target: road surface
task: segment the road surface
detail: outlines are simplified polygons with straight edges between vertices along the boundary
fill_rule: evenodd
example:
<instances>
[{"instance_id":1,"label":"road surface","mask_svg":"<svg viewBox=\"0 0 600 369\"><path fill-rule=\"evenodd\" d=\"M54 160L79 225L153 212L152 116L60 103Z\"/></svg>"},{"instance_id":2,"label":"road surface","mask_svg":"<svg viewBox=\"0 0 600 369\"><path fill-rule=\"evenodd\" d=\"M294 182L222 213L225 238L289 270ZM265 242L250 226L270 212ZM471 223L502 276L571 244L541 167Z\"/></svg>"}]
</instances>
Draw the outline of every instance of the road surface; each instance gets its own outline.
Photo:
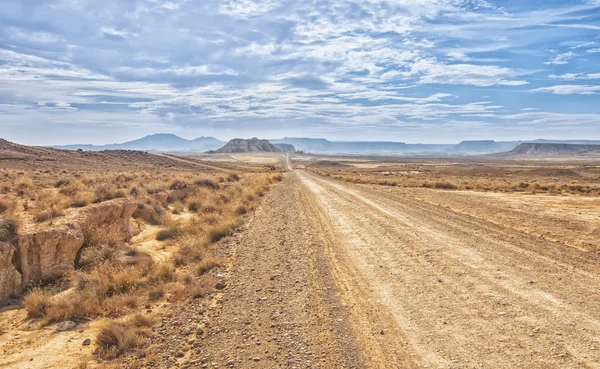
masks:
<instances>
[{"instance_id":1,"label":"road surface","mask_svg":"<svg viewBox=\"0 0 600 369\"><path fill-rule=\"evenodd\" d=\"M597 255L417 200L405 195L388 193L374 186L361 186L339 182L304 171L289 172L282 184L275 186L240 234L224 249L232 261L225 276L228 284L216 302L216 307L204 314L207 330L201 362L212 365L247 368L600 368L600 261ZM184 310L178 319L186 321Z\"/></svg>"}]
</instances>

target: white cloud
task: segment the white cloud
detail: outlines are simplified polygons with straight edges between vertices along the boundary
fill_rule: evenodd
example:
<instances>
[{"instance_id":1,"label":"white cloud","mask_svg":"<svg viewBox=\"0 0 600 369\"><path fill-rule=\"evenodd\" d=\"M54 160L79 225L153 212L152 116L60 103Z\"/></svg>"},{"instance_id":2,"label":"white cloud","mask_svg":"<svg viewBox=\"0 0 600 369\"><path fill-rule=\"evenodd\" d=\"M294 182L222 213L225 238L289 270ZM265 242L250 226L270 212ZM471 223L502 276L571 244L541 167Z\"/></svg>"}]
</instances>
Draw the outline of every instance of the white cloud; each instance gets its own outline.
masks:
<instances>
[{"instance_id":1,"label":"white cloud","mask_svg":"<svg viewBox=\"0 0 600 369\"><path fill-rule=\"evenodd\" d=\"M565 81L598 79L598 74L589 72L595 62L593 32L581 25L581 14L596 9L585 3L544 4L531 11L499 9L487 2L476 0L332 0L328 1L258 0L152 0L99 2L90 0L68 1L35 1L3 0L1 5L0 68L1 113L10 112L11 121L59 122L86 125L106 125L108 121L176 127L228 124L230 128L265 126L254 122L289 121L333 131L342 127L394 127L434 123L440 125L477 115L494 120L500 112L520 111L506 91L520 89L496 87L531 85L534 91L560 94L597 92L593 86L540 87L539 47L558 50L548 65L564 65L548 77ZM577 60L577 70L569 70L568 61L576 57L575 50L590 60ZM578 29L539 29L540 23L560 27L564 24L576 25ZM11 11L22 8L32 15L31 22L19 22L22 16ZM469 120L461 126L486 127L487 123ZM526 64L529 71L517 68Z\"/></svg>"},{"instance_id":2,"label":"white cloud","mask_svg":"<svg viewBox=\"0 0 600 369\"><path fill-rule=\"evenodd\" d=\"M548 76L548 77L552 79L573 80L583 80L600 79L600 73L565 73L567 74L559 75L552 74Z\"/></svg>"},{"instance_id":3,"label":"white cloud","mask_svg":"<svg viewBox=\"0 0 600 369\"><path fill-rule=\"evenodd\" d=\"M570 51L556 56L550 61L545 63L545 64L550 65L561 65L568 64L569 60L576 56L578 56L579 55L575 53Z\"/></svg>"},{"instance_id":4,"label":"white cloud","mask_svg":"<svg viewBox=\"0 0 600 369\"><path fill-rule=\"evenodd\" d=\"M552 93L558 95L569 95L573 94L586 95L596 94L600 90L600 86L582 85L559 85L555 86L539 88L531 90L533 92L543 92Z\"/></svg>"},{"instance_id":5,"label":"white cloud","mask_svg":"<svg viewBox=\"0 0 600 369\"><path fill-rule=\"evenodd\" d=\"M518 86L530 83L516 78L532 73L529 71L519 70L503 67L487 65L461 64L446 64L437 62L435 59L423 59L418 61L410 66L410 71L407 75L415 75L419 76L419 83L424 84L447 84L472 85L485 87L497 85Z\"/></svg>"}]
</instances>

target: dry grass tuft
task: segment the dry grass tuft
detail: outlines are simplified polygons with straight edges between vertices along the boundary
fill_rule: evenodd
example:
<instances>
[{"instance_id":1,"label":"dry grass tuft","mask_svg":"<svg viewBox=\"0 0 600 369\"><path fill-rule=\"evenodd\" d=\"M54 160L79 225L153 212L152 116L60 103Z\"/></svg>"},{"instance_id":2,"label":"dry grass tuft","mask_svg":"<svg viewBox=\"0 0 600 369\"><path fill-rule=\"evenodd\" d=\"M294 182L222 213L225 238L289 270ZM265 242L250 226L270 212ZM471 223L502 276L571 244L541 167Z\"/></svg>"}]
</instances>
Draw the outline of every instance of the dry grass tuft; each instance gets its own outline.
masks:
<instances>
[{"instance_id":1,"label":"dry grass tuft","mask_svg":"<svg viewBox=\"0 0 600 369\"><path fill-rule=\"evenodd\" d=\"M50 297L51 296L39 289L35 289L24 298L24 303L25 309L29 318L41 318L45 316L51 304L50 301Z\"/></svg>"},{"instance_id":2,"label":"dry grass tuft","mask_svg":"<svg viewBox=\"0 0 600 369\"><path fill-rule=\"evenodd\" d=\"M139 314L135 314L134 316L116 321L106 321L100 328L95 341L97 345L97 355L105 359L112 359L134 350L140 347L146 343L150 334L148 328L153 324L152 320Z\"/></svg>"},{"instance_id":3,"label":"dry grass tuft","mask_svg":"<svg viewBox=\"0 0 600 369\"><path fill-rule=\"evenodd\" d=\"M215 268L220 266L220 263L216 260L211 257L207 257L198 264L196 268L196 273L200 276L201 276L207 273L211 270Z\"/></svg>"}]
</instances>

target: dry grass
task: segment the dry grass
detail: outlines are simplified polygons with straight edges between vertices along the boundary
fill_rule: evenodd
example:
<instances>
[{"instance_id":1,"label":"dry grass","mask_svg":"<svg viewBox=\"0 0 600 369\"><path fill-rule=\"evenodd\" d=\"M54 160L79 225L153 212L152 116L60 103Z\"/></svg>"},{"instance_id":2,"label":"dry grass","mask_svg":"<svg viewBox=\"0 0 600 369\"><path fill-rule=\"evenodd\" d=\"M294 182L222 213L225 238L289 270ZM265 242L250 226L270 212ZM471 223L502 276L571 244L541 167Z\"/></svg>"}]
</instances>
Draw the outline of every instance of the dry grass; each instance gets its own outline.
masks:
<instances>
[{"instance_id":1,"label":"dry grass","mask_svg":"<svg viewBox=\"0 0 600 369\"><path fill-rule=\"evenodd\" d=\"M374 168L358 168L350 166L324 168L319 166L308 168L315 173L351 183L364 184L373 184L386 186L431 188L443 190L465 190L508 193L515 192L594 196L600 195L600 174L596 166L565 167L555 164L544 164L512 163L501 165L478 164L472 163L441 165L433 165L429 163L387 166L382 162L382 166Z\"/></svg>"},{"instance_id":2,"label":"dry grass","mask_svg":"<svg viewBox=\"0 0 600 369\"><path fill-rule=\"evenodd\" d=\"M96 356L106 359L112 359L134 350L142 346L147 342L150 332L148 328L153 325L153 320L140 314L136 314L125 319L105 321L100 328L95 340L97 344Z\"/></svg>"},{"instance_id":3,"label":"dry grass","mask_svg":"<svg viewBox=\"0 0 600 369\"><path fill-rule=\"evenodd\" d=\"M67 320L86 321L90 319L105 318L97 338L99 359L111 359L137 349L146 341L151 322L137 313L147 305L163 301L173 302L204 297L214 291L217 271L225 262L212 257L212 250L221 240L232 235L242 223L242 217L257 207L259 199L268 191L270 185L282 179L279 174L252 172L232 174L199 173L195 171L142 170L123 173L109 171L105 173L80 170L49 170L12 171L0 169L0 217L0 241L12 241L21 222L38 227L53 227L51 220L90 204L121 197L136 201L138 205L133 216L139 228L161 226L158 238L173 250L171 260L164 261L156 259L129 241L130 236L119 223L83 224L84 244L76 259L75 270L61 279L60 287L47 286L31 290L24 300L28 317L38 322L41 326ZM167 203L170 191L182 191Z\"/></svg>"}]
</instances>

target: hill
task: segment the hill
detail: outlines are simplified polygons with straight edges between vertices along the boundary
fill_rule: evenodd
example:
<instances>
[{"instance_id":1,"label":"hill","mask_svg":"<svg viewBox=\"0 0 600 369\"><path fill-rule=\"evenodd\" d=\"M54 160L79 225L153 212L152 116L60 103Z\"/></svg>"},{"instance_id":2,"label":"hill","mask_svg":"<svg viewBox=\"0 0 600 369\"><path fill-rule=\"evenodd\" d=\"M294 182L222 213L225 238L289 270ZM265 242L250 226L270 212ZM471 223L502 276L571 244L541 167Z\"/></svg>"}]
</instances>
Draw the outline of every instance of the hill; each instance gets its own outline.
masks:
<instances>
[{"instance_id":1,"label":"hill","mask_svg":"<svg viewBox=\"0 0 600 369\"><path fill-rule=\"evenodd\" d=\"M90 151L113 150L135 150L165 152L202 152L217 149L225 143L213 137L200 137L192 140L188 140L172 134L155 134L149 135L139 139L119 144L113 144L94 146L96 145L78 145L54 146L54 148L72 150L86 150Z\"/></svg>"},{"instance_id":2,"label":"hill","mask_svg":"<svg viewBox=\"0 0 600 369\"><path fill-rule=\"evenodd\" d=\"M289 153L295 153L296 151L295 147L294 146L290 144L279 143L277 144L273 144L279 151Z\"/></svg>"},{"instance_id":3,"label":"hill","mask_svg":"<svg viewBox=\"0 0 600 369\"><path fill-rule=\"evenodd\" d=\"M573 144L551 143L522 143L513 149L505 153L499 154L500 156L541 157L565 157L588 156L600 156L600 145L581 145Z\"/></svg>"},{"instance_id":4,"label":"hill","mask_svg":"<svg viewBox=\"0 0 600 369\"><path fill-rule=\"evenodd\" d=\"M243 139L237 138L231 140L221 148L215 151L217 153L233 153L256 152L281 152L281 150L276 147L267 140L255 138L249 139Z\"/></svg>"},{"instance_id":5,"label":"hill","mask_svg":"<svg viewBox=\"0 0 600 369\"><path fill-rule=\"evenodd\" d=\"M114 169L127 170L157 168L169 169L188 168L209 167L203 163L195 163L166 155L154 154L143 151L134 150L77 151L42 147L21 145L0 138L0 161L2 168L24 168L44 170L52 168L66 168L76 170L110 170Z\"/></svg>"}]
</instances>

